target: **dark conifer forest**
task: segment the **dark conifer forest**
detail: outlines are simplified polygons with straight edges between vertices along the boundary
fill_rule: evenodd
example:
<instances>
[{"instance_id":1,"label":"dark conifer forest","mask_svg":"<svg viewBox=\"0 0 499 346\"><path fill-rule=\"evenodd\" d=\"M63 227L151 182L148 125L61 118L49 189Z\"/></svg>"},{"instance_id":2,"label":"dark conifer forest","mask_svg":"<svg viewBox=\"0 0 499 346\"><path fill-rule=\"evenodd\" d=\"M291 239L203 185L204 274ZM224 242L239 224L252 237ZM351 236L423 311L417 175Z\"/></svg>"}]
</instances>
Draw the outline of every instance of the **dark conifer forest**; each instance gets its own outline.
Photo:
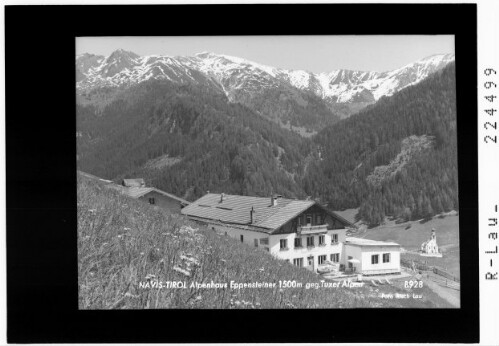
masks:
<instances>
[{"instance_id":1,"label":"dark conifer forest","mask_svg":"<svg viewBox=\"0 0 499 346\"><path fill-rule=\"evenodd\" d=\"M305 138L270 121L241 104L229 102L225 95L215 88L173 84L166 81L148 81L117 93L109 103L82 103L77 106L78 169L101 177L118 181L125 177L144 177L147 184L193 201L208 191L263 196L278 193L291 198L304 198L309 196L329 205L331 209L359 208L359 217L371 225L378 225L387 216L408 220L424 218L458 208L457 164L456 103L454 62L416 85L405 88L392 96L383 98L352 116L327 127L311 138Z\"/></svg>"},{"instance_id":2,"label":"dark conifer forest","mask_svg":"<svg viewBox=\"0 0 499 346\"><path fill-rule=\"evenodd\" d=\"M309 169L301 184L308 194L319 197L337 209L360 207L359 217L373 225L380 224L386 215L404 219L414 219L425 218L438 213L458 208L458 192L455 71L455 66L452 62L447 67L424 80L419 84L405 88L391 97L384 97L375 104L355 115L323 130L314 139L314 143L320 148L322 159L313 169ZM400 152L402 140L410 136L422 136L427 135L431 140L431 149L422 151L412 157L407 164L394 174L386 176L379 185L370 184L366 179L377 166L386 165Z\"/></svg>"},{"instance_id":3,"label":"dark conifer forest","mask_svg":"<svg viewBox=\"0 0 499 346\"><path fill-rule=\"evenodd\" d=\"M238 194L266 196L275 193L298 198L304 198L303 189L295 182L294 177L303 175L303 163L312 147L312 142L303 138L256 114L245 106L235 103L229 103L224 95L211 89L189 85L179 86L163 81L152 81L133 87L99 112L95 106L78 107L78 129L82 134L78 141L79 169L110 179L119 179L126 176L140 176L145 178L148 184L189 199L195 199L203 195L207 190ZM162 156L177 158L176 164L163 167L146 168L149 161Z\"/></svg>"}]
</instances>

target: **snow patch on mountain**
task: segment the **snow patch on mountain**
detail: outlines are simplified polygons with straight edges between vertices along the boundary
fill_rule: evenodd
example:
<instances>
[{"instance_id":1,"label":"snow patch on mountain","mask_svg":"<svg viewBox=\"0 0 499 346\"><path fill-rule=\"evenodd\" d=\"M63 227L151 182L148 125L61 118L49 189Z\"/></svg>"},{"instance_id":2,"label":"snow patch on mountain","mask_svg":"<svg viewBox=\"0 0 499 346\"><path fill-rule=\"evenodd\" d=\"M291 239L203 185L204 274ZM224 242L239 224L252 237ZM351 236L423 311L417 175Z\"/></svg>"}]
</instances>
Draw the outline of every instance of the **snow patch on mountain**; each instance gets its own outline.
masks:
<instances>
[{"instance_id":1,"label":"snow patch on mountain","mask_svg":"<svg viewBox=\"0 0 499 346\"><path fill-rule=\"evenodd\" d=\"M116 87L129 86L151 79L166 80L177 83L216 84L231 100L242 93L259 93L270 88L295 88L312 93L324 100L328 105L353 103L366 104L372 103L384 96L389 96L405 87L419 82L454 59L454 54L437 54L391 71L383 72L340 70L315 74L304 70L285 70L257 63L238 57L207 52L200 53L193 56L165 56L159 55L139 56L132 52L117 50L107 57L85 54L76 56L77 84L77 91L84 92L100 86Z\"/></svg>"}]
</instances>

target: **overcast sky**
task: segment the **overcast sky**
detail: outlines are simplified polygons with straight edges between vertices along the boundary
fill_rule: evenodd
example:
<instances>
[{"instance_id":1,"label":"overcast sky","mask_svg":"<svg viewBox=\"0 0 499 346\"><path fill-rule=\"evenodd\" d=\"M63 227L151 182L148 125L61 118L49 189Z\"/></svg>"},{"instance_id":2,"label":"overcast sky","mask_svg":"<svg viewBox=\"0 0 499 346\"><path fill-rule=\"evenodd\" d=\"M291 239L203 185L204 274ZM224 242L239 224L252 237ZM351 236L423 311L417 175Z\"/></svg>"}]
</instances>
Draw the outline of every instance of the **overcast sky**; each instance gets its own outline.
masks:
<instances>
[{"instance_id":1,"label":"overcast sky","mask_svg":"<svg viewBox=\"0 0 499 346\"><path fill-rule=\"evenodd\" d=\"M286 69L300 69L315 72L326 72L337 69L345 69L386 72L431 55L443 53L454 53L454 35L436 35L434 36L228 36L152 37L82 37L76 39L76 54L91 53L107 56L115 50L120 48L134 52L140 55L149 55L153 54L177 56L188 56L205 51L221 54L231 55L243 58L263 64Z\"/></svg>"}]
</instances>

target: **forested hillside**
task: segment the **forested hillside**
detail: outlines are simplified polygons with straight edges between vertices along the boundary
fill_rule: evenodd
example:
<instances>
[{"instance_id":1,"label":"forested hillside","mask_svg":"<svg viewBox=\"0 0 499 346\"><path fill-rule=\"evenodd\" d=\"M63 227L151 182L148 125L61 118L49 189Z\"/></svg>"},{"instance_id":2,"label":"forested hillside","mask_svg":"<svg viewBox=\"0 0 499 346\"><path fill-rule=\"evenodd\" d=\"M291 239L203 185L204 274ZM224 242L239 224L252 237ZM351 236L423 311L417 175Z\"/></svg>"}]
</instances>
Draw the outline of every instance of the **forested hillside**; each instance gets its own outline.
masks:
<instances>
[{"instance_id":1,"label":"forested hillside","mask_svg":"<svg viewBox=\"0 0 499 346\"><path fill-rule=\"evenodd\" d=\"M143 176L149 184L189 199L198 198L209 190L237 194L266 196L273 192L294 197L304 197L303 191L293 177L302 175L305 159L311 151L311 142L259 116L245 106L229 102L223 93L217 93L211 88L189 85L175 85L166 81L149 81L128 89L101 110L95 105L78 106L78 168L105 178L116 179L126 176ZM159 161L167 164L161 165L153 164Z\"/></svg>"},{"instance_id":2,"label":"forested hillside","mask_svg":"<svg viewBox=\"0 0 499 346\"><path fill-rule=\"evenodd\" d=\"M307 194L320 197L323 202L327 202L336 209L360 207L359 217L373 225L379 224L388 215L406 219L424 218L440 212L458 208L456 110L455 75L455 64L451 63L445 68L418 84L404 89L389 98L382 98L374 105L349 118L329 127L318 133L314 140L320 150L321 160L308 167L307 172L301 183Z\"/></svg>"},{"instance_id":3,"label":"forested hillside","mask_svg":"<svg viewBox=\"0 0 499 346\"><path fill-rule=\"evenodd\" d=\"M408 87L389 97L384 97L361 112L326 128L310 139L304 138L264 118L242 104L230 102L224 92L215 88L191 84L180 85L166 81L151 80L114 93L112 98L101 97L102 102L79 103L77 111L78 169L109 179L117 180L124 177L144 177L148 184L190 200L200 197L208 191L247 195L266 196L276 192L291 198L311 196L336 210L360 207L360 217L372 225L380 224L386 216L414 220L458 208L455 71L452 63L416 85Z\"/></svg>"}]
</instances>

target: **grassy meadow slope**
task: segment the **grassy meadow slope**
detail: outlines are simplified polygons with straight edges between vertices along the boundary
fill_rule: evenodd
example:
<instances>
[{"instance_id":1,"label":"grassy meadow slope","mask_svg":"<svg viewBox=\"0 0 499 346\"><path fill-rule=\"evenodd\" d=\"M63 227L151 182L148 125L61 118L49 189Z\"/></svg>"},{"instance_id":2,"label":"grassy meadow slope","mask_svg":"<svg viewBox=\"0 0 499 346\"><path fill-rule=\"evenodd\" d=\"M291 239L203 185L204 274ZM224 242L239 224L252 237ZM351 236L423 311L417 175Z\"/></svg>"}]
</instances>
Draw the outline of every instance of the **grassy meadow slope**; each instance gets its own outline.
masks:
<instances>
[{"instance_id":1,"label":"grassy meadow slope","mask_svg":"<svg viewBox=\"0 0 499 346\"><path fill-rule=\"evenodd\" d=\"M129 198L80 175L78 179L78 241L79 309L199 308L345 308L368 307L450 307L447 303L425 287L413 291L423 295L423 299L382 299L377 294L382 293L405 292L404 289L390 286L380 286L375 293L374 287L306 289L305 283L320 283L320 277L304 269L297 268L288 263L275 258L265 251L242 244L235 240L191 223L183 217ZM300 288L262 288L230 289L190 288L190 283L230 283L231 279L239 283L252 282L277 282L281 280L295 280L304 285ZM168 281L186 281L188 288L141 288L138 283L159 282L164 284Z\"/></svg>"},{"instance_id":2,"label":"grassy meadow slope","mask_svg":"<svg viewBox=\"0 0 499 346\"><path fill-rule=\"evenodd\" d=\"M459 215L443 215L439 217L437 216L426 222L413 221L397 224L392 221L388 221L384 225L366 230L368 231L362 236L369 239L385 241L393 241L401 244L403 248L409 251L419 251L422 242L430 238L432 228L435 228L436 232L437 240L440 250L443 254L443 258L422 257L417 254L408 252L402 254L402 258L410 260L427 261L428 265L441 267L458 277L460 276L459 235Z\"/></svg>"}]
</instances>

